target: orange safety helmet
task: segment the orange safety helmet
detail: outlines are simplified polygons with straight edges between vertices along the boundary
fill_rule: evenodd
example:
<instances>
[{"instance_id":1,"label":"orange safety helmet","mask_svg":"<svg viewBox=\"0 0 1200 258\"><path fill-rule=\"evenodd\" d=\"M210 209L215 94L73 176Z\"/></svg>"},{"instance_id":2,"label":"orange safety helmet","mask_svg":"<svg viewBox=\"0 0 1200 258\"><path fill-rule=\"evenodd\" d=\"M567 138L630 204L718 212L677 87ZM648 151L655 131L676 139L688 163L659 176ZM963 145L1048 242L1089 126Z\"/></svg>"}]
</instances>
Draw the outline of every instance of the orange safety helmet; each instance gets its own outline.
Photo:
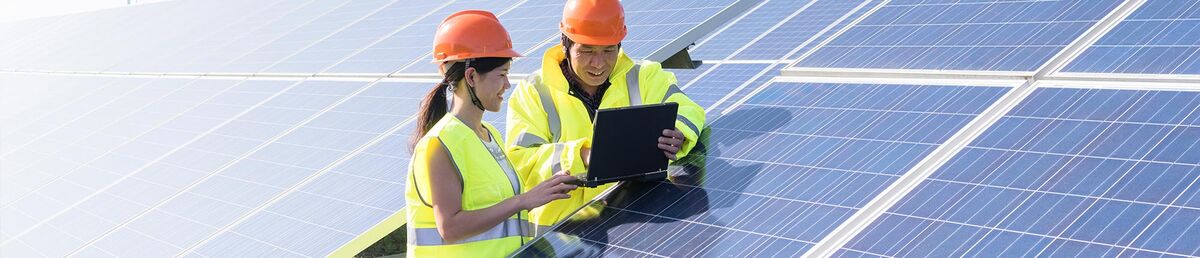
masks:
<instances>
[{"instance_id":1,"label":"orange safety helmet","mask_svg":"<svg viewBox=\"0 0 1200 258\"><path fill-rule=\"evenodd\" d=\"M562 21L560 23L560 31L573 41L583 44L592 45L617 45L623 40L627 33L623 8L619 0L568 0L564 8Z\"/></svg>"},{"instance_id":2,"label":"orange safety helmet","mask_svg":"<svg viewBox=\"0 0 1200 258\"><path fill-rule=\"evenodd\" d=\"M521 54L512 49L512 42L506 30L495 15L490 12L482 10L463 10L450 15L439 25L434 37L433 55L433 63L442 63L448 61L485 57L506 57L510 58L521 57Z\"/></svg>"}]
</instances>

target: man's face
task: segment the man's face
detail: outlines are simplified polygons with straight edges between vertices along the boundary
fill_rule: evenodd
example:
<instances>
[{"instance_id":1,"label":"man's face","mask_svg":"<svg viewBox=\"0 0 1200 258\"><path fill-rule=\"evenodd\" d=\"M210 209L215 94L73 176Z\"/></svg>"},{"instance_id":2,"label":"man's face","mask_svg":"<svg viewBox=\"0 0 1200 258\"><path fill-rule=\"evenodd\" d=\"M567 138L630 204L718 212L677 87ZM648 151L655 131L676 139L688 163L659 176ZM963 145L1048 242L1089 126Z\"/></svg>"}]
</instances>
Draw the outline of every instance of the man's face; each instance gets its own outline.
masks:
<instances>
[{"instance_id":1,"label":"man's face","mask_svg":"<svg viewBox=\"0 0 1200 258\"><path fill-rule=\"evenodd\" d=\"M598 86L604 83L610 75L616 62L618 55L619 47L615 45L600 46L579 44L573 44L569 50L570 54L569 56L574 74L587 86Z\"/></svg>"}]
</instances>

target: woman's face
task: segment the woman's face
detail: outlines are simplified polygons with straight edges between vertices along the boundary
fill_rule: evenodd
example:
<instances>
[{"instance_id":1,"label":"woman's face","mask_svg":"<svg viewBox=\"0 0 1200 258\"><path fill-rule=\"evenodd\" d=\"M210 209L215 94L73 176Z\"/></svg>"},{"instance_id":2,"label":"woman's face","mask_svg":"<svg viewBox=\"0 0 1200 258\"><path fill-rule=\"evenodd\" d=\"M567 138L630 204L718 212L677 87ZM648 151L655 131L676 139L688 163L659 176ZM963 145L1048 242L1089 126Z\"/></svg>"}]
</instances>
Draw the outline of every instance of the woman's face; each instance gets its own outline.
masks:
<instances>
[{"instance_id":1,"label":"woman's face","mask_svg":"<svg viewBox=\"0 0 1200 258\"><path fill-rule=\"evenodd\" d=\"M507 90L511 85L509 81L508 74L511 63L511 61L487 73L480 73L473 68L468 68L467 73L467 78L475 88L476 95L486 110L494 112L499 112L503 104L504 96Z\"/></svg>"}]
</instances>

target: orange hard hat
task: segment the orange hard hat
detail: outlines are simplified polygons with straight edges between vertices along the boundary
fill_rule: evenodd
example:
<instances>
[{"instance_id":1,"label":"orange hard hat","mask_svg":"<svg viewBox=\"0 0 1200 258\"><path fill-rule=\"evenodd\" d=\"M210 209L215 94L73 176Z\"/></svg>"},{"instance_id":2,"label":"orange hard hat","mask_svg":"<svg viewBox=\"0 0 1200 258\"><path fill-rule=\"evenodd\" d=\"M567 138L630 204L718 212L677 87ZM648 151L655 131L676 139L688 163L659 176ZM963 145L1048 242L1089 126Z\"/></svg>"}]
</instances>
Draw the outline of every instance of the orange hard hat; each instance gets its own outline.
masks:
<instances>
[{"instance_id":1,"label":"orange hard hat","mask_svg":"<svg viewBox=\"0 0 1200 258\"><path fill-rule=\"evenodd\" d=\"M433 56L433 63L442 63L448 61L485 57L520 57L521 55L512 49L512 42L507 32L495 15L490 12L482 10L464 10L452 14L444 20L438 27L434 37Z\"/></svg>"},{"instance_id":2,"label":"orange hard hat","mask_svg":"<svg viewBox=\"0 0 1200 258\"><path fill-rule=\"evenodd\" d=\"M618 0L568 0L564 8L563 16L560 26L560 31L573 41L583 44L592 45L617 45L623 40L627 33L625 23L623 7Z\"/></svg>"}]
</instances>

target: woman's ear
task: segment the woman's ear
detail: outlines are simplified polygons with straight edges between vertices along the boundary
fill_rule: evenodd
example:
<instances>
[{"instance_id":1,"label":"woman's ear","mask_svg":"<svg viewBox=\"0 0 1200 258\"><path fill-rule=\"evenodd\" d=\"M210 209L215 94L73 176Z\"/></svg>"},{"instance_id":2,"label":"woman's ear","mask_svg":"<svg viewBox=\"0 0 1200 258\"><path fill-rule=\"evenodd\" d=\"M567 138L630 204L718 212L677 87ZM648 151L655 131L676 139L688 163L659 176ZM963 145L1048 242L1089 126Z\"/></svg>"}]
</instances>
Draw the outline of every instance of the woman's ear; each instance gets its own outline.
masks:
<instances>
[{"instance_id":1,"label":"woman's ear","mask_svg":"<svg viewBox=\"0 0 1200 258\"><path fill-rule=\"evenodd\" d=\"M465 71L464 72L464 76L463 78L465 83L467 83L467 86L474 87L474 86L479 78L479 74L478 74L476 69L472 67L467 67Z\"/></svg>"}]
</instances>

